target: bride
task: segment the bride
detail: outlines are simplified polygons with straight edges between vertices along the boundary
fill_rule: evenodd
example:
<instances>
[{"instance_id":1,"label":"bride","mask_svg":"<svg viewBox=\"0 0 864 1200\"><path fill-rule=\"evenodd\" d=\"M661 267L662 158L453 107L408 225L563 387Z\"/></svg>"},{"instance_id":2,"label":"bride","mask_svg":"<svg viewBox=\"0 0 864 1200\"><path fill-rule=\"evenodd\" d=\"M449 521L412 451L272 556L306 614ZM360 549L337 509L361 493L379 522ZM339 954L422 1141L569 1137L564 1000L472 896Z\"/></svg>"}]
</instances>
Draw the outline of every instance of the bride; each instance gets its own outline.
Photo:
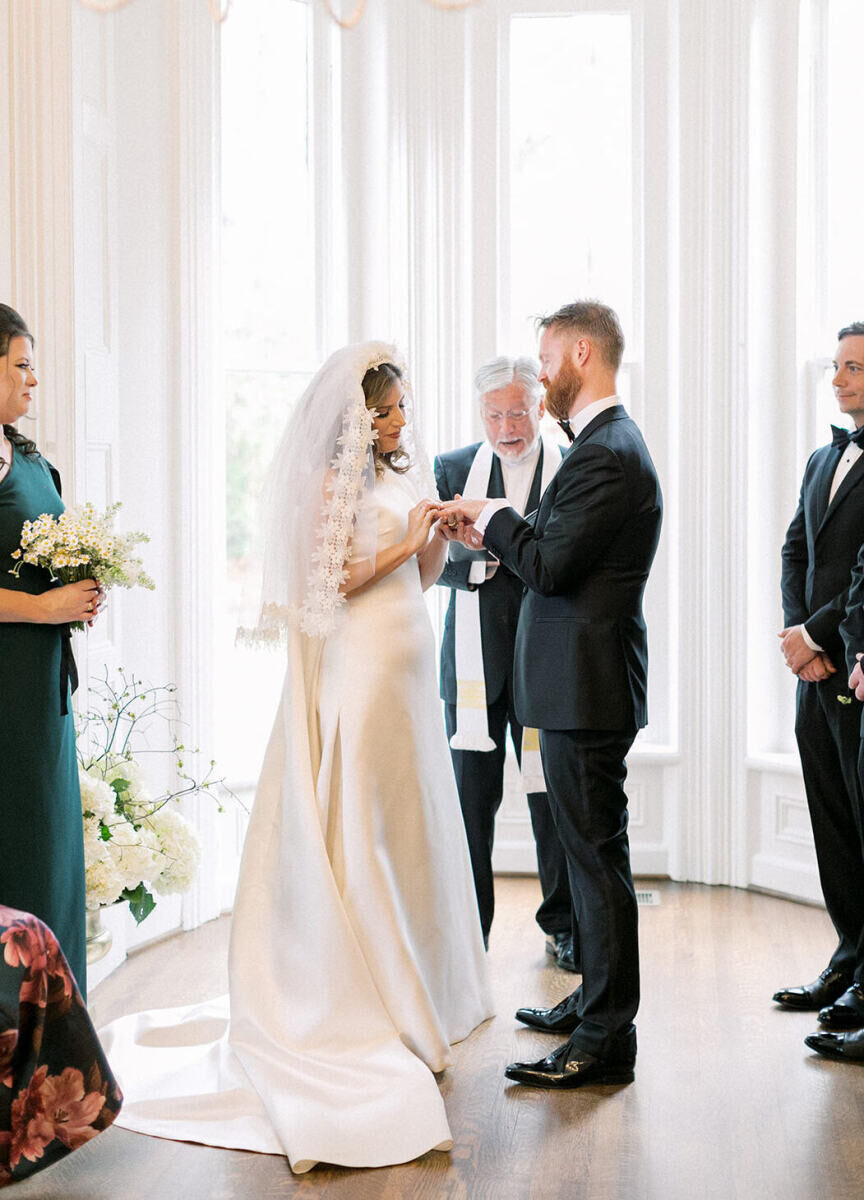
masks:
<instances>
[{"instance_id":1,"label":"bride","mask_svg":"<svg viewBox=\"0 0 864 1200\"><path fill-rule=\"evenodd\" d=\"M127 1097L120 1124L148 1134L283 1154L298 1174L323 1161L352 1167L396 1164L453 1144L435 1074L450 1065L449 1045L462 1039L493 1012L469 858L437 696L434 640L422 593L440 574L447 543L432 530L438 510L407 424L408 383L393 346L368 342L337 351L319 370L289 419L268 480L264 600L254 637L287 647L287 672L248 830L234 910L229 961L230 1017L225 1002L121 1018L102 1032L107 1051Z\"/></svg>"}]
</instances>

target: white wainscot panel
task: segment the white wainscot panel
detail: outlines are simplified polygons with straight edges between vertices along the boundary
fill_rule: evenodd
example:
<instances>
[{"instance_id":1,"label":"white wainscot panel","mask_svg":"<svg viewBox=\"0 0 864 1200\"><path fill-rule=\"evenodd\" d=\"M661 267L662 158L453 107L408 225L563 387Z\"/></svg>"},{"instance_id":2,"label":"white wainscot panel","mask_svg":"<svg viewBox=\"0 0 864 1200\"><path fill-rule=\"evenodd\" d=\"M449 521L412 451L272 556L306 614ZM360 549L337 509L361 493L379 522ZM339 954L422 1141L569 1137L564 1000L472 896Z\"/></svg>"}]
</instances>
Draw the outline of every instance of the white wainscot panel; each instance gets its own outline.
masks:
<instances>
[{"instance_id":1,"label":"white wainscot panel","mask_svg":"<svg viewBox=\"0 0 864 1200\"><path fill-rule=\"evenodd\" d=\"M668 767L663 761L643 761L636 754L628 761L628 777L625 786L629 802L628 807L630 816L629 829L632 872L638 876L666 876L670 874L670 856L669 833L666 823L666 806L664 800L664 786Z\"/></svg>"},{"instance_id":2,"label":"white wainscot panel","mask_svg":"<svg viewBox=\"0 0 864 1200\"><path fill-rule=\"evenodd\" d=\"M493 869L496 873L509 874L531 874L537 871L536 853L526 798L521 786L521 779L513 750L509 746L505 763L504 792L501 806L497 815L493 853Z\"/></svg>"},{"instance_id":3,"label":"white wainscot panel","mask_svg":"<svg viewBox=\"0 0 864 1200\"><path fill-rule=\"evenodd\" d=\"M781 771L751 769L748 774L748 790L751 818L750 844L754 849L750 859L750 885L821 904L822 900L810 821L803 782L797 770Z\"/></svg>"},{"instance_id":4,"label":"white wainscot panel","mask_svg":"<svg viewBox=\"0 0 864 1200\"><path fill-rule=\"evenodd\" d=\"M628 780L625 786L629 800L631 860L634 875L663 876L670 874L669 838L666 828L663 789L665 770L665 762L640 761L637 755L629 760ZM536 854L528 809L514 755L510 751L505 766L504 797L497 817L493 855L493 869L500 874L536 874Z\"/></svg>"}]
</instances>

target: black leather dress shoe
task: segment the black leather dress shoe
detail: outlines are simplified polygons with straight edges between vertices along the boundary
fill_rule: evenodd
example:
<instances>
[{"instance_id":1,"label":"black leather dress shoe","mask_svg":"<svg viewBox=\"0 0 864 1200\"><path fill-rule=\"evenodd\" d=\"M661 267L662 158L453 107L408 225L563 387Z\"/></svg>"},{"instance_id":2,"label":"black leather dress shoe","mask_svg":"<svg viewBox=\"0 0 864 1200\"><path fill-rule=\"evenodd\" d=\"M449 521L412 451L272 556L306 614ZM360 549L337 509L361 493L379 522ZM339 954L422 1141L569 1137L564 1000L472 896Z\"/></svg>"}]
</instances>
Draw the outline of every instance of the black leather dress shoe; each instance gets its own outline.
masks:
<instances>
[{"instance_id":1,"label":"black leather dress shoe","mask_svg":"<svg viewBox=\"0 0 864 1200\"><path fill-rule=\"evenodd\" d=\"M534 1063L511 1063L505 1069L506 1077L519 1083L542 1088L565 1090L590 1085L631 1083L634 1078L635 1054L599 1058L578 1047L572 1047L566 1042L546 1058Z\"/></svg>"},{"instance_id":2,"label":"black leather dress shoe","mask_svg":"<svg viewBox=\"0 0 864 1200\"><path fill-rule=\"evenodd\" d=\"M519 1008L515 1014L516 1019L527 1025L548 1033L572 1033L580 1023L580 1019L576 1012L581 989L577 988L575 992L565 998L556 1005L548 1009L536 1008Z\"/></svg>"},{"instance_id":3,"label":"black leather dress shoe","mask_svg":"<svg viewBox=\"0 0 864 1200\"><path fill-rule=\"evenodd\" d=\"M856 1029L864 1026L864 990L860 984L854 982L836 999L834 1003L820 1010L818 1017L819 1021L830 1028L847 1029Z\"/></svg>"},{"instance_id":4,"label":"black leather dress shoe","mask_svg":"<svg viewBox=\"0 0 864 1200\"><path fill-rule=\"evenodd\" d=\"M829 966L810 984L782 989L774 994L773 1001L784 1007L797 1010L816 1011L834 1002L849 986L852 981L850 976Z\"/></svg>"},{"instance_id":5,"label":"black leather dress shoe","mask_svg":"<svg viewBox=\"0 0 864 1200\"><path fill-rule=\"evenodd\" d=\"M820 1032L809 1035L804 1039L807 1046L821 1054L828 1057L853 1061L864 1061L864 1030L846 1033Z\"/></svg>"},{"instance_id":6,"label":"black leather dress shoe","mask_svg":"<svg viewBox=\"0 0 864 1200\"><path fill-rule=\"evenodd\" d=\"M560 933L546 936L546 953L555 959L558 967L571 973L581 973L581 964L576 962L574 950L574 940L571 934Z\"/></svg>"}]
</instances>

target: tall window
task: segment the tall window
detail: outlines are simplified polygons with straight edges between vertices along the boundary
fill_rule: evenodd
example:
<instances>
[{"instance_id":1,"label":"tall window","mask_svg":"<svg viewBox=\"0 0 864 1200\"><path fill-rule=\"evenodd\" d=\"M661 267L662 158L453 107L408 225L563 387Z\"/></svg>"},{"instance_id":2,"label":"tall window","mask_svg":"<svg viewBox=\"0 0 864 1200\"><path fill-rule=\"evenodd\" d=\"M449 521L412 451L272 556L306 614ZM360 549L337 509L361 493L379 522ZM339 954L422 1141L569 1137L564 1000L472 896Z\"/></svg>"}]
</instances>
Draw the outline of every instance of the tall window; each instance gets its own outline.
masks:
<instances>
[{"instance_id":1,"label":"tall window","mask_svg":"<svg viewBox=\"0 0 864 1200\"><path fill-rule=\"evenodd\" d=\"M639 5L620 0L594 5L591 0L500 0L499 37L501 159L498 252L500 276L498 326L501 351L537 354L535 319L575 299L596 298L614 307L621 321L627 348L617 384L623 401L642 424L660 466L664 466L662 430L656 411L643 414L643 293L648 278L657 297L666 295L665 211L646 212L642 167L646 144L657 147L661 131L645 119L643 48ZM675 735L667 569L660 560L646 594L646 610L651 636L652 670L651 726L641 735L641 743L669 744ZM647 386L662 396L667 390L655 368Z\"/></svg>"},{"instance_id":2,"label":"tall window","mask_svg":"<svg viewBox=\"0 0 864 1200\"><path fill-rule=\"evenodd\" d=\"M616 309L626 330L634 328L634 269L631 26L629 13L587 12L533 15L515 14L510 17L508 180L509 190L506 259L509 264L505 324L511 345L534 350L533 318L577 297L599 297Z\"/></svg>"},{"instance_id":3,"label":"tall window","mask_svg":"<svg viewBox=\"0 0 864 1200\"><path fill-rule=\"evenodd\" d=\"M820 428L829 420L837 420L837 409L831 386L831 361L838 329L854 320L864 320L864 240L861 236L861 195L864 188L864 161L860 149L864 102L859 80L861 48L864 43L864 8L858 0L806 0L802 5L801 69L809 88L802 89L801 138L802 147L803 221L800 236L803 263L801 293L802 350L806 361L805 389L817 391Z\"/></svg>"},{"instance_id":4,"label":"tall window","mask_svg":"<svg viewBox=\"0 0 864 1200\"><path fill-rule=\"evenodd\" d=\"M826 259L826 317L830 327L825 332L833 337L836 329L852 320L864 318L864 241L862 237L861 198L864 188L864 157L861 152L864 99L860 80L862 47L864 43L864 9L859 0L829 0L827 15L826 105L824 134L826 141L825 183L827 252Z\"/></svg>"},{"instance_id":5,"label":"tall window","mask_svg":"<svg viewBox=\"0 0 864 1200\"><path fill-rule=\"evenodd\" d=\"M228 574L220 663L222 707L220 761L233 781L241 785L255 780L273 719L284 662L279 654L233 646L235 629L255 615L260 572L259 491L273 451L292 406L314 372L316 360L314 238L309 145L308 81L309 5L301 0L248 0L234 7L222 33L222 61L223 347L226 423L226 531Z\"/></svg>"}]
</instances>

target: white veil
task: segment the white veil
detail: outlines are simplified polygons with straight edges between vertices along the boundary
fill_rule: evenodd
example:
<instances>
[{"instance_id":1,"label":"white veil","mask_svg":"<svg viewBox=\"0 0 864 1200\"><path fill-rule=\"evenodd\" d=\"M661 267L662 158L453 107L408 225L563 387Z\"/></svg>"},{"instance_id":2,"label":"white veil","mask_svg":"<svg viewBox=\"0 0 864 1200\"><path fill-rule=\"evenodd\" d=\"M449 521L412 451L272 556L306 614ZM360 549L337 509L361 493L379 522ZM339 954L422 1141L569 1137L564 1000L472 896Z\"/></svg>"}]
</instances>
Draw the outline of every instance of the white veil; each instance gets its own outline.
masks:
<instances>
[{"instance_id":1,"label":"white veil","mask_svg":"<svg viewBox=\"0 0 864 1200\"><path fill-rule=\"evenodd\" d=\"M246 635L259 642L280 639L292 627L313 638L329 633L345 597L339 590L346 576L345 563L351 557L355 573L374 573L378 517L373 497L375 478L373 416L367 408L361 384L366 371L390 362L400 370L406 397L410 400L410 387L402 357L393 345L382 342L352 344L335 352L317 372L293 410L279 444L264 487L264 562L261 606L257 626ZM402 440L414 463L420 467L414 429L408 426Z\"/></svg>"}]
</instances>

